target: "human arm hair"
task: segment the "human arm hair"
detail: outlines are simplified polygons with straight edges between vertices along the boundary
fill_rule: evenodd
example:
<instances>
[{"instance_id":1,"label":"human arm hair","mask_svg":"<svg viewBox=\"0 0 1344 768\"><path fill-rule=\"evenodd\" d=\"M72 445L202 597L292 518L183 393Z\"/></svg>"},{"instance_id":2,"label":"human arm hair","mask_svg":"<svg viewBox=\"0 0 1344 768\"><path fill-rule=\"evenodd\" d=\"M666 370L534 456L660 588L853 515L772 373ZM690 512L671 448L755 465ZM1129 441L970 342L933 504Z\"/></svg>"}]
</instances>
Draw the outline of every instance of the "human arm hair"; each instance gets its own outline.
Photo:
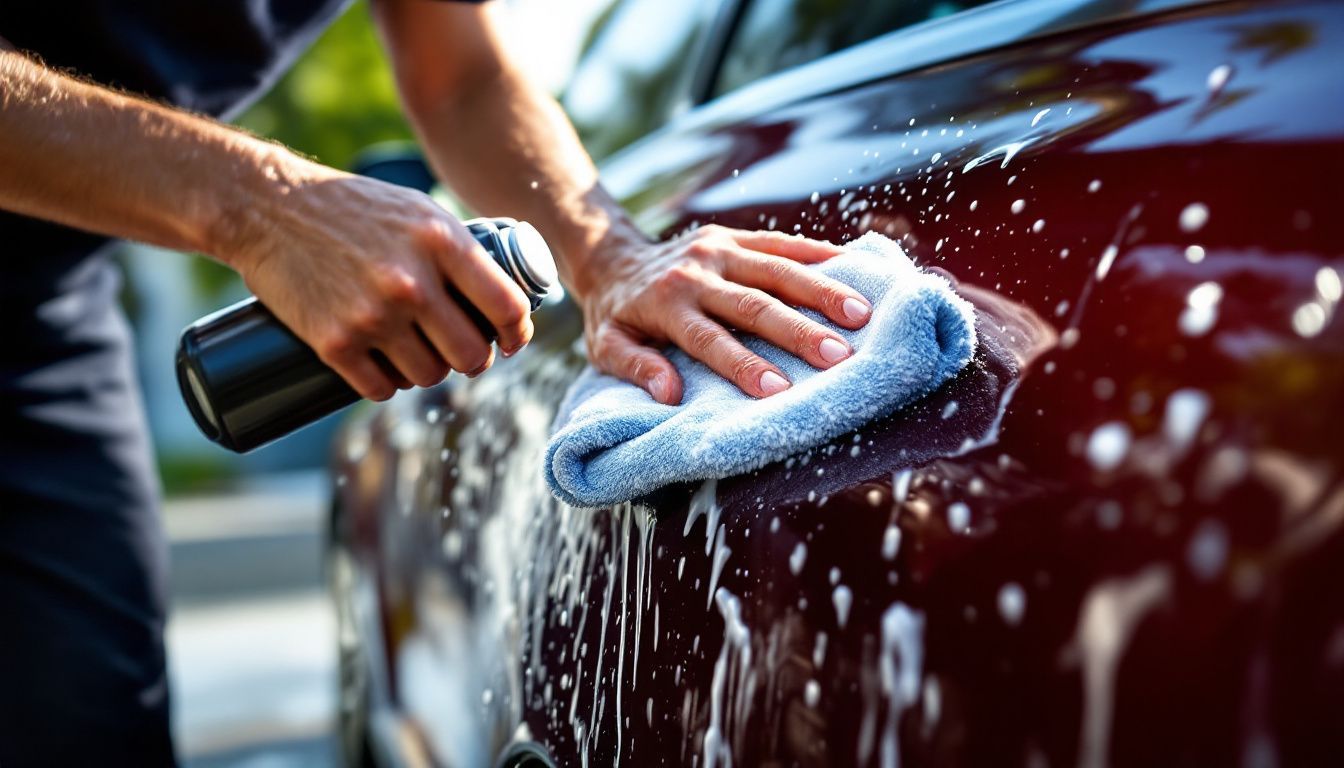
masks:
<instances>
[{"instance_id":1,"label":"human arm hair","mask_svg":"<svg viewBox=\"0 0 1344 768\"><path fill-rule=\"evenodd\" d=\"M501 349L511 353L532 337L527 298L491 261L461 223L422 193L329 168L236 128L54 71L33 58L11 49L0 51L0 208L101 234L211 255L240 272L252 292L364 397L386 399L400 386L436 384L452 369L475 374L487 369L494 360L490 345L447 291L451 284L493 323Z\"/></svg>"},{"instance_id":2,"label":"human arm hair","mask_svg":"<svg viewBox=\"0 0 1344 768\"><path fill-rule=\"evenodd\" d=\"M106 235L138 240L170 248L208 253L228 262L257 201L275 190L282 168L294 156L284 149L217 122L91 83L50 68L6 44L0 44L0 197L0 208Z\"/></svg>"},{"instance_id":3,"label":"human arm hair","mask_svg":"<svg viewBox=\"0 0 1344 768\"><path fill-rule=\"evenodd\" d=\"M661 350L673 343L755 397L770 396L790 386L781 369L745 348L726 328L732 327L754 333L823 369L850 355L843 337L796 311L795 306L811 307L844 327L855 328L866 322L871 308L858 292L804 267L840 252L830 244L768 232L752 232L709 226L663 244L650 241L602 186L595 167L558 103L529 79L512 59L493 6L419 0L374 0L373 10L392 60L402 98L432 165L463 201L480 212L526 219L538 227L554 248L562 280L583 309L589 358L599 369L645 388L657 401L673 405L681 400L681 377Z\"/></svg>"}]
</instances>

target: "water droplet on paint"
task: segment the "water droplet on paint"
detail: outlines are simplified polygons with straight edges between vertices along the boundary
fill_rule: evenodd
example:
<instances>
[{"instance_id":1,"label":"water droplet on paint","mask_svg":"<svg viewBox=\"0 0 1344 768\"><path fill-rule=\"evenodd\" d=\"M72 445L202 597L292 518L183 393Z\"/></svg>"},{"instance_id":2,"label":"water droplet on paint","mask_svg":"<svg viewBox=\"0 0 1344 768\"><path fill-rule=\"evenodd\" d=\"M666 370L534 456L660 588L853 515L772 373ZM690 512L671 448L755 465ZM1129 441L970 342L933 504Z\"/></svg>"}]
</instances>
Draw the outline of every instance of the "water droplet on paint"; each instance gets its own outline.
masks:
<instances>
[{"instance_id":1,"label":"water droplet on paint","mask_svg":"<svg viewBox=\"0 0 1344 768\"><path fill-rule=\"evenodd\" d=\"M1210 213L1208 207L1202 203L1191 203L1182 210L1179 217L1179 223L1182 230L1188 233L1193 233L1204 227L1208 220Z\"/></svg>"},{"instance_id":2,"label":"water droplet on paint","mask_svg":"<svg viewBox=\"0 0 1344 768\"><path fill-rule=\"evenodd\" d=\"M1187 561L1192 571L1199 580L1208 581L1217 576L1222 570L1227 559L1229 547L1227 531L1220 523L1214 520L1205 520L1198 525L1192 536L1187 549Z\"/></svg>"},{"instance_id":3,"label":"water droplet on paint","mask_svg":"<svg viewBox=\"0 0 1344 768\"><path fill-rule=\"evenodd\" d=\"M898 504L903 503L908 497L913 471L907 468L898 471L893 474L893 501Z\"/></svg>"},{"instance_id":4,"label":"water droplet on paint","mask_svg":"<svg viewBox=\"0 0 1344 768\"><path fill-rule=\"evenodd\" d=\"M1019 625L1024 615L1026 604L1026 596L1022 586L1014 582L1010 582L1003 585L1000 589L997 596L997 604L1000 615L1007 624L1014 626Z\"/></svg>"},{"instance_id":5,"label":"water droplet on paint","mask_svg":"<svg viewBox=\"0 0 1344 768\"><path fill-rule=\"evenodd\" d=\"M1194 337L1206 334L1213 326L1217 319L1219 304L1223 296L1223 290L1217 282L1204 282L1194 287L1187 296L1187 305L1180 316L1178 323L1183 334Z\"/></svg>"},{"instance_id":6,"label":"water droplet on paint","mask_svg":"<svg viewBox=\"0 0 1344 768\"><path fill-rule=\"evenodd\" d=\"M839 585L833 590L833 602L836 612L838 625L842 630L846 625L852 604L853 597L852 592L847 586Z\"/></svg>"},{"instance_id":7,"label":"water droplet on paint","mask_svg":"<svg viewBox=\"0 0 1344 768\"><path fill-rule=\"evenodd\" d=\"M1178 455L1183 455L1193 443L1211 407L1211 401L1207 394L1197 389L1185 388L1174 391L1167 399L1163 424L1163 433Z\"/></svg>"},{"instance_id":8,"label":"water droplet on paint","mask_svg":"<svg viewBox=\"0 0 1344 768\"><path fill-rule=\"evenodd\" d=\"M800 573L805 563L807 555L807 548L805 543L799 542L795 547L789 558L789 567L792 574L796 576Z\"/></svg>"},{"instance_id":9,"label":"water droplet on paint","mask_svg":"<svg viewBox=\"0 0 1344 768\"><path fill-rule=\"evenodd\" d=\"M886 529L883 536L882 549L882 556L887 560L894 560L898 552L902 536L901 529L895 523L891 523Z\"/></svg>"},{"instance_id":10,"label":"water droplet on paint","mask_svg":"<svg viewBox=\"0 0 1344 768\"><path fill-rule=\"evenodd\" d=\"M1292 317L1292 326L1299 335L1305 338L1309 338L1319 335L1324 328L1328 318L1325 310L1319 303L1311 302L1298 307Z\"/></svg>"},{"instance_id":11,"label":"water droplet on paint","mask_svg":"<svg viewBox=\"0 0 1344 768\"><path fill-rule=\"evenodd\" d=\"M955 502L948 506L947 512L948 526L954 532L964 532L968 527L970 520L970 509L964 502Z\"/></svg>"},{"instance_id":12,"label":"water droplet on paint","mask_svg":"<svg viewBox=\"0 0 1344 768\"><path fill-rule=\"evenodd\" d=\"M1108 400L1115 395L1116 386L1113 380L1107 377L1100 377L1093 382L1093 392L1095 397L1100 400Z\"/></svg>"},{"instance_id":13,"label":"water droplet on paint","mask_svg":"<svg viewBox=\"0 0 1344 768\"><path fill-rule=\"evenodd\" d=\"M1119 466L1127 454L1131 441L1131 432L1126 424L1119 422L1108 422L1097 427L1089 437L1086 447L1086 456L1091 465L1099 471L1108 472Z\"/></svg>"},{"instance_id":14,"label":"water droplet on paint","mask_svg":"<svg viewBox=\"0 0 1344 768\"><path fill-rule=\"evenodd\" d=\"M1224 88L1229 81L1234 71L1230 65L1226 64L1222 64L1211 70L1207 78L1206 84L1211 96L1216 97Z\"/></svg>"},{"instance_id":15,"label":"water droplet on paint","mask_svg":"<svg viewBox=\"0 0 1344 768\"><path fill-rule=\"evenodd\" d=\"M1098 262L1096 270L1096 277L1099 281L1106 277L1118 254L1118 247L1114 244L1109 244L1103 252Z\"/></svg>"},{"instance_id":16,"label":"water droplet on paint","mask_svg":"<svg viewBox=\"0 0 1344 768\"><path fill-rule=\"evenodd\" d=\"M1314 281L1317 292L1320 298L1329 302L1339 302L1342 292L1341 279L1338 272L1330 266L1323 266L1317 271Z\"/></svg>"}]
</instances>

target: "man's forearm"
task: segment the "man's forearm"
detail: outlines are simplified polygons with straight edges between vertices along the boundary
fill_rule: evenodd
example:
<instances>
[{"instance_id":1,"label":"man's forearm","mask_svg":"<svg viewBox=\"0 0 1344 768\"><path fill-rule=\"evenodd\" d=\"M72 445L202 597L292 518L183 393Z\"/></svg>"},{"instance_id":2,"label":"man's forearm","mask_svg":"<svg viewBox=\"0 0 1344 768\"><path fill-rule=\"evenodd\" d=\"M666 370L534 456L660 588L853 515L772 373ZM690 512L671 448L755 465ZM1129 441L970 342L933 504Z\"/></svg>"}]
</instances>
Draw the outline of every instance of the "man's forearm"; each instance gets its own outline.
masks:
<instances>
[{"instance_id":1,"label":"man's forearm","mask_svg":"<svg viewBox=\"0 0 1344 768\"><path fill-rule=\"evenodd\" d=\"M288 172L285 150L219 124L59 74L18 53L0 48L0 208L92 231L178 249L205 252L223 258L257 202L280 185L276 181Z\"/></svg>"},{"instance_id":2,"label":"man's forearm","mask_svg":"<svg viewBox=\"0 0 1344 768\"><path fill-rule=\"evenodd\" d=\"M627 241L644 240L621 208L599 184L597 171L562 110L552 97L534 85L505 58L482 57L490 65L473 72L458 73L458 83L444 86L421 76L424 69L406 50L419 50L418 45L392 47L408 111L435 169L471 208L486 214L502 214L527 219L541 230L557 252L560 270L567 286L581 296L589 291L584 281L594 274L585 263L599 247L618 246ZM463 34L481 45L495 45L493 26ZM414 30L399 30L402 41L418 33ZM399 23L394 19L384 19L385 25Z\"/></svg>"},{"instance_id":3,"label":"man's forearm","mask_svg":"<svg viewBox=\"0 0 1344 768\"><path fill-rule=\"evenodd\" d=\"M453 138L431 144L431 160L470 206L484 213L497 212L526 219L538 226L559 251L559 266L567 285L580 296L587 293L585 278L592 274L585 264L596 250L641 238L624 211L600 185L596 170L555 101L512 71L504 71L495 79L463 93L461 99L438 109L431 131Z\"/></svg>"},{"instance_id":4,"label":"man's forearm","mask_svg":"<svg viewBox=\"0 0 1344 768\"><path fill-rule=\"evenodd\" d=\"M746 330L823 369L848 357L849 347L834 331L800 313L795 307L813 309L844 328L857 328L867 321L871 308L857 291L804 266L838 254L837 246L771 232L749 232L708 225L662 244L649 241L600 186L595 168L555 101L527 82L512 62L487 7L457 3L380 0L371 4L394 61L399 86L421 140L440 175L477 211L525 217L537 225L557 251L561 276L583 310L588 357L598 369L642 387L658 402L675 406L682 398L681 375L662 350L669 342L756 397L766 397L789 388L783 371L741 344L727 328Z\"/></svg>"},{"instance_id":5,"label":"man's forearm","mask_svg":"<svg viewBox=\"0 0 1344 768\"><path fill-rule=\"evenodd\" d=\"M526 296L488 257L464 226L424 193L325 167L229 127L62 76L12 51L0 51L0 208L107 234L215 256L240 272L250 291L365 398L386 399L399 386L437 384L452 369L473 374L486 370L494 359L491 345L449 294L449 285L489 320L501 350L510 353L524 347L532 333Z\"/></svg>"}]
</instances>

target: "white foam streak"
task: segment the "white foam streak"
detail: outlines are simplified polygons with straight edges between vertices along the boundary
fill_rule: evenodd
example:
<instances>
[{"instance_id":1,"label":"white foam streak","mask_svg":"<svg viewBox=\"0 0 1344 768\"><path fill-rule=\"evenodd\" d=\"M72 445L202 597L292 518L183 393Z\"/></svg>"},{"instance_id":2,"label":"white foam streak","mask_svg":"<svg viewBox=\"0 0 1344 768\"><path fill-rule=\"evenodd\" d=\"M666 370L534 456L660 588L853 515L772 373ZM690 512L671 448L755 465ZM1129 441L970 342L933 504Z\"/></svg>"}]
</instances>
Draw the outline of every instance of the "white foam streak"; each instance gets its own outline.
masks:
<instances>
[{"instance_id":1,"label":"white foam streak","mask_svg":"<svg viewBox=\"0 0 1344 768\"><path fill-rule=\"evenodd\" d=\"M1020 151L1036 140L1035 138L1029 138L1017 142L1013 142L996 147L970 161L963 167L962 172L965 173L981 165L986 164L1001 154L1003 158L999 168L1006 169L1010 163Z\"/></svg>"},{"instance_id":2,"label":"white foam streak","mask_svg":"<svg viewBox=\"0 0 1344 768\"><path fill-rule=\"evenodd\" d=\"M1110 752L1110 729L1113 718L1116 674L1121 660L1133 634L1145 616L1170 593L1171 577L1166 565L1153 565L1133 576L1105 581L1093 587L1083 601L1075 641L1083 665L1084 701L1078 763L1081 768L1105 768Z\"/></svg>"},{"instance_id":3,"label":"white foam streak","mask_svg":"<svg viewBox=\"0 0 1344 768\"><path fill-rule=\"evenodd\" d=\"M725 589L720 589L713 595L724 622L724 639L715 665L711 684L710 721L704 735L702 756L704 768L732 767L734 760L733 740L729 738L736 728L745 727L745 717L734 717L734 709L746 709L733 706L734 702L751 702L754 691L754 676L751 670L752 662L751 633L743 621L740 600Z\"/></svg>"},{"instance_id":4,"label":"white foam streak","mask_svg":"<svg viewBox=\"0 0 1344 768\"><path fill-rule=\"evenodd\" d=\"M844 629L847 623L853 600L853 595L851 589L844 585L837 585L833 591L832 597L837 617L837 622L840 629Z\"/></svg>"},{"instance_id":5,"label":"white foam streak","mask_svg":"<svg viewBox=\"0 0 1344 768\"><path fill-rule=\"evenodd\" d=\"M806 561L807 553L807 548L806 543L800 541L796 545L789 557L789 567L792 574L796 576L800 574L803 567Z\"/></svg>"},{"instance_id":6,"label":"white foam streak","mask_svg":"<svg viewBox=\"0 0 1344 768\"><path fill-rule=\"evenodd\" d=\"M1211 401L1208 395L1200 390L1187 388L1177 390L1168 397L1163 422L1163 433L1173 449L1177 457L1183 456L1192 445L1211 407Z\"/></svg>"},{"instance_id":7,"label":"white foam streak","mask_svg":"<svg viewBox=\"0 0 1344 768\"><path fill-rule=\"evenodd\" d=\"M881 742L880 763L883 768L898 768L900 764L899 735L900 716L917 700L922 674L924 615L896 602L884 612L881 622L881 646L879 660L879 669L883 693L887 700L887 711Z\"/></svg>"},{"instance_id":8,"label":"white foam streak","mask_svg":"<svg viewBox=\"0 0 1344 768\"><path fill-rule=\"evenodd\" d=\"M707 610L712 602L716 587L725 564L732 551L729 547L724 544L725 526L721 523L718 527L713 547L711 565L711 573L708 592L709 596L706 606Z\"/></svg>"}]
</instances>

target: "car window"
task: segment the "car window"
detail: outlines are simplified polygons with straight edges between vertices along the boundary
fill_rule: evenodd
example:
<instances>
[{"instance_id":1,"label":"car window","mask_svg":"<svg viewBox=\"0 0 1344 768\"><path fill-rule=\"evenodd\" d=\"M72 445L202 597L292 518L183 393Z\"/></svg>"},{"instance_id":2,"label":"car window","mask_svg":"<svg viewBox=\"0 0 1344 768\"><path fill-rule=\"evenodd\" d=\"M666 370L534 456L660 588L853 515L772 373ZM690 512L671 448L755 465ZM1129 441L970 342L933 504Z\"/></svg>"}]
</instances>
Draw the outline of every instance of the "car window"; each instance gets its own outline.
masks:
<instances>
[{"instance_id":1,"label":"car window","mask_svg":"<svg viewBox=\"0 0 1344 768\"><path fill-rule=\"evenodd\" d=\"M600 158L662 125L668 118L690 105L691 84L700 58L701 39L713 21L723 0L688 0L682 3L665 0L617 0L599 17L562 102L592 155Z\"/></svg>"},{"instance_id":2,"label":"car window","mask_svg":"<svg viewBox=\"0 0 1344 768\"><path fill-rule=\"evenodd\" d=\"M728 46L713 92L715 97L767 75L802 64L895 30L985 4L988 0L748 0L748 4Z\"/></svg>"}]
</instances>

